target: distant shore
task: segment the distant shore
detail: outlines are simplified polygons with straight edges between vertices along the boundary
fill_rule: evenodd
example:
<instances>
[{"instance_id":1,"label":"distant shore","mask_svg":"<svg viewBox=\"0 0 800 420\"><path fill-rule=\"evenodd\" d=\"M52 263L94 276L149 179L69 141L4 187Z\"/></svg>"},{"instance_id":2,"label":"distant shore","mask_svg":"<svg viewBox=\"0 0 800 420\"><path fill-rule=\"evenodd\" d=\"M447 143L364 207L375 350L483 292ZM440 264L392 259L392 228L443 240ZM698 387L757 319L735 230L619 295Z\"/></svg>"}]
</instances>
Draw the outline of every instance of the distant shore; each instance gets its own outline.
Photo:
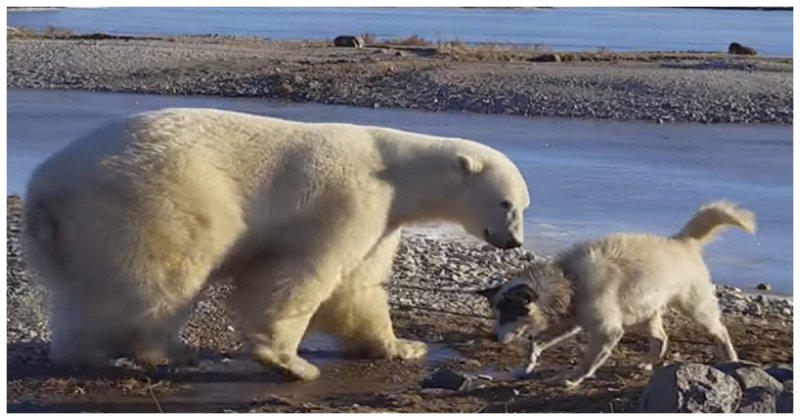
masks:
<instances>
[{"instance_id":1,"label":"distant shore","mask_svg":"<svg viewBox=\"0 0 800 420\"><path fill-rule=\"evenodd\" d=\"M768 11L791 11L794 9L790 7L695 7L690 9L707 9L730 10L745 10ZM480 7L482 6L473 7L465 6L460 9L492 9L513 10L517 9L526 10L542 10L555 9L555 7ZM69 7L7 7L7 10L11 12L20 12L46 10L51 10L66 9ZM690 7L664 7L669 8L685 9Z\"/></svg>"},{"instance_id":2,"label":"distant shore","mask_svg":"<svg viewBox=\"0 0 800 420\"><path fill-rule=\"evenodd\" d=\"M721 44L719 53L663 52L622 53L603 50L591 52L555 52L542 49L499 45L467 45L459 42L433 43L413 37L389 42L370 40L365 48L335 48L330 41L273 41L260 38L223 36L137 37L101 34L77 34L66 31L31 32L20 29L8 32L8 87L71 89L113 92L267 98L297 102L311 102L373 108L383 107L528 116L720 123L726 122L791 124L793 120L792 57L733 56L722 52L728 47Z\"/></svg>"},{"instance_id":3,"label":"distant shore","mask_svg":"<svg viewBox=\"0 0 800 420\"><path fill-rule=\"evenodd\" d=\"M66 9L66 7L7 7L7 12L23 12L40 11L44 11L57 10Z\"/></svg>"}]
</instances>

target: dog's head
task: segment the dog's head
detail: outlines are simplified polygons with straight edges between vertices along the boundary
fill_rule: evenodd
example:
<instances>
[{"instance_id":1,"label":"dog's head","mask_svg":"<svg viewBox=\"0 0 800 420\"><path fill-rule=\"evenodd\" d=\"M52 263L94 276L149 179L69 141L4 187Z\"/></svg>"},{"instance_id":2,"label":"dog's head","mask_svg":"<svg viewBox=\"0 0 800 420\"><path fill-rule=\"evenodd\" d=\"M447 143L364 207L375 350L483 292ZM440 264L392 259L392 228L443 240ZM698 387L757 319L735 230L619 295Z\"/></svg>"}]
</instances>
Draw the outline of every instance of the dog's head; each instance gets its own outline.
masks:
<instances>
[{"instance_id":1,"label":"dog's head","mask_svg":"<svg viewBox=\"0 0 800 420\"><path fill-rule=\"evenodd\" d=\"M562 272L555 264L547 262L535 264L518 274L511 280L505 284L479 291L478 294L486 297L492 310L494 318L493 335L495 339L506 344L526 333L536 337L566 316L568 312L572 295L572 288Z\"/></svg>"},{"instance_id":2,"label":"dog's head","mask_svg":"<svg viewBox=\"0 0 800 420\"><path fill-rule=\"evenodd\" d=\"M478 293L488 299L494 316L493 337L499 341L506 344L523 334L529 329L531 322L531 312L538 298L537 294L527 282L516 279L506 284L479 291Z\"/></svg>"}]
</instances>

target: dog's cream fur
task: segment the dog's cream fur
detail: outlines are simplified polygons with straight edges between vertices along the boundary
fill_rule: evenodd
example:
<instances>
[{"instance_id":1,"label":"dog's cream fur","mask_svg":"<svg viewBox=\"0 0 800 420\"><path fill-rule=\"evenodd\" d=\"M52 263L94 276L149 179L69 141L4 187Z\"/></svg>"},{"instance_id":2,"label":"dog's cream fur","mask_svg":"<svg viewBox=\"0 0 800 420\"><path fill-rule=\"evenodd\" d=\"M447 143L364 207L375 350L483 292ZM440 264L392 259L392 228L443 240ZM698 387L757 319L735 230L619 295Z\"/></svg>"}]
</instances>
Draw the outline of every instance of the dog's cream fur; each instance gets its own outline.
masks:
<instances>
[{"instance_id":1,"label":"dog's cream fur","mask_svg":"<svg viewBox=\"0 0 800 420\"><path fill-rule=\"evenodd\" d=\"M725 226L734 226L751 233L756 231L755 215L728 202L718 201L704 206L677 235L668 238L649 234L615 234L596 240L579 243L561 254L553 261L538 263L525 270L508 283L483 294L490 298L497 317L494 332L500 341L508 342L527 331L531 337L530 360L525 373L531 373L540 353L545 349L583 330L588 334L589 344L584 358L568 381L573 386L592 376L597 368L603 364L622 336L625 328L637 325L646 326L650 336L651 347L646 368L661 361L666 350L667 336L662 325L662 315L668 305L673 306L705 328L717 344L717 355L724 360L737 360L737 356L721 317L708 269L703 260L702 249ZM529 316L514 322L500 323L497 308L507 291L521 285L527 285L535 297L528 306Z\"/></svg>"},{"instance_id":2,"label":"dog's cream fur","mask_svg":"<svg viewBox=\"0 0 800 420\"><path fill-rule=\"evenodd\" d=\"M531 204L526 184L517 167L504 154L476 142L423 135L384 128L337 124L309 124L210 109L166 109L112 122L76 141L44 162L33 175L25 200L25 246L28 259L48 284L54 302L52 357L60 361L97 363L121 352L148 360L163 358L202 288L211 279L229 275L236 283L233 301L257 359L265 365L278 367L297 378L314 379L320 371L296 354L308 326L336 334L347 348L375 357L418 358L426 353L425 344L394 337L384 283L388 277L402 224L441 218L462 224L467 231L500 247L520 246L523 236L522 211Z\"/></svg>"}]
</instances>

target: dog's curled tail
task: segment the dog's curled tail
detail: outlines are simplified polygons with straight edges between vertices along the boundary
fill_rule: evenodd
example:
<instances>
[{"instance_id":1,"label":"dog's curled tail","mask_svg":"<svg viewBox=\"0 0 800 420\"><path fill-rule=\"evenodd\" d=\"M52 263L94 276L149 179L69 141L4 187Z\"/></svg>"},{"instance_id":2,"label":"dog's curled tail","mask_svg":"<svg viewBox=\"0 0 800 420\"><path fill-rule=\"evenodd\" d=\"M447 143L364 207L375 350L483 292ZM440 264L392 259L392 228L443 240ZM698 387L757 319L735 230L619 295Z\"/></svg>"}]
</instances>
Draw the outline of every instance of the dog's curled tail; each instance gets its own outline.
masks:
<instances>
[{"instance_id":1,"label":"dog's curled tail","mask_svg":"<svg viewBox=\"0 0 800 420\"><path fill-rule=\"evenodd\" d=\"M736 204L723 200L709 203L702 207L674 238L681 240L692 239L696 240L700 245L704 245L712 241L723 227L728 226L732 226L737 227L751 234L756 232L756 219L754 213L736 206Z\"/></svg>"}]
</instances>

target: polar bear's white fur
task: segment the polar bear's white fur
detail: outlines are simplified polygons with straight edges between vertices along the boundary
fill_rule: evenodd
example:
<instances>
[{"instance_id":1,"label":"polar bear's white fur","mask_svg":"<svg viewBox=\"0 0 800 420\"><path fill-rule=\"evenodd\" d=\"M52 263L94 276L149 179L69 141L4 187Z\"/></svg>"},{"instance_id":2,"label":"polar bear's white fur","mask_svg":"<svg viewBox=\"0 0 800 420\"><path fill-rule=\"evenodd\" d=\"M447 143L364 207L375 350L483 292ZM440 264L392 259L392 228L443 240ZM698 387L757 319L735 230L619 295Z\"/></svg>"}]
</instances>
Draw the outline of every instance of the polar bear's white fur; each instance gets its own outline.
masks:
<instances>
[{"instance_id":1,"label":"polar bear's white fur","mask_svg":"<svg viewBox=\"0 0 800 420\"><path fill-rule=\"evenodd\" d=\"M309 327L335 334L348 349L373 357L416 358L425 355L425 344L395 338L383 283L388 279L402 224L436 219L458 222L469 232L503 249L521 245L523 237L522 211L531 204L525 181L514 164L500 152L472 141L428 136L384 128L337 124L309 124L209 109L169 109L141 114L111 123L79 139L43 163L34 174L25 199L25 248L30 261L50 287L54 303L52 356L59 361L98 363L122 352L148 360L174 355L177 334L201 289L212 279L230 275L237 285L232 302L241 315L242 325L256 358L265 365L278 367L298 378L314 379L320 371L297 355L297 347Z\"/></svg>"}]
</instances>

